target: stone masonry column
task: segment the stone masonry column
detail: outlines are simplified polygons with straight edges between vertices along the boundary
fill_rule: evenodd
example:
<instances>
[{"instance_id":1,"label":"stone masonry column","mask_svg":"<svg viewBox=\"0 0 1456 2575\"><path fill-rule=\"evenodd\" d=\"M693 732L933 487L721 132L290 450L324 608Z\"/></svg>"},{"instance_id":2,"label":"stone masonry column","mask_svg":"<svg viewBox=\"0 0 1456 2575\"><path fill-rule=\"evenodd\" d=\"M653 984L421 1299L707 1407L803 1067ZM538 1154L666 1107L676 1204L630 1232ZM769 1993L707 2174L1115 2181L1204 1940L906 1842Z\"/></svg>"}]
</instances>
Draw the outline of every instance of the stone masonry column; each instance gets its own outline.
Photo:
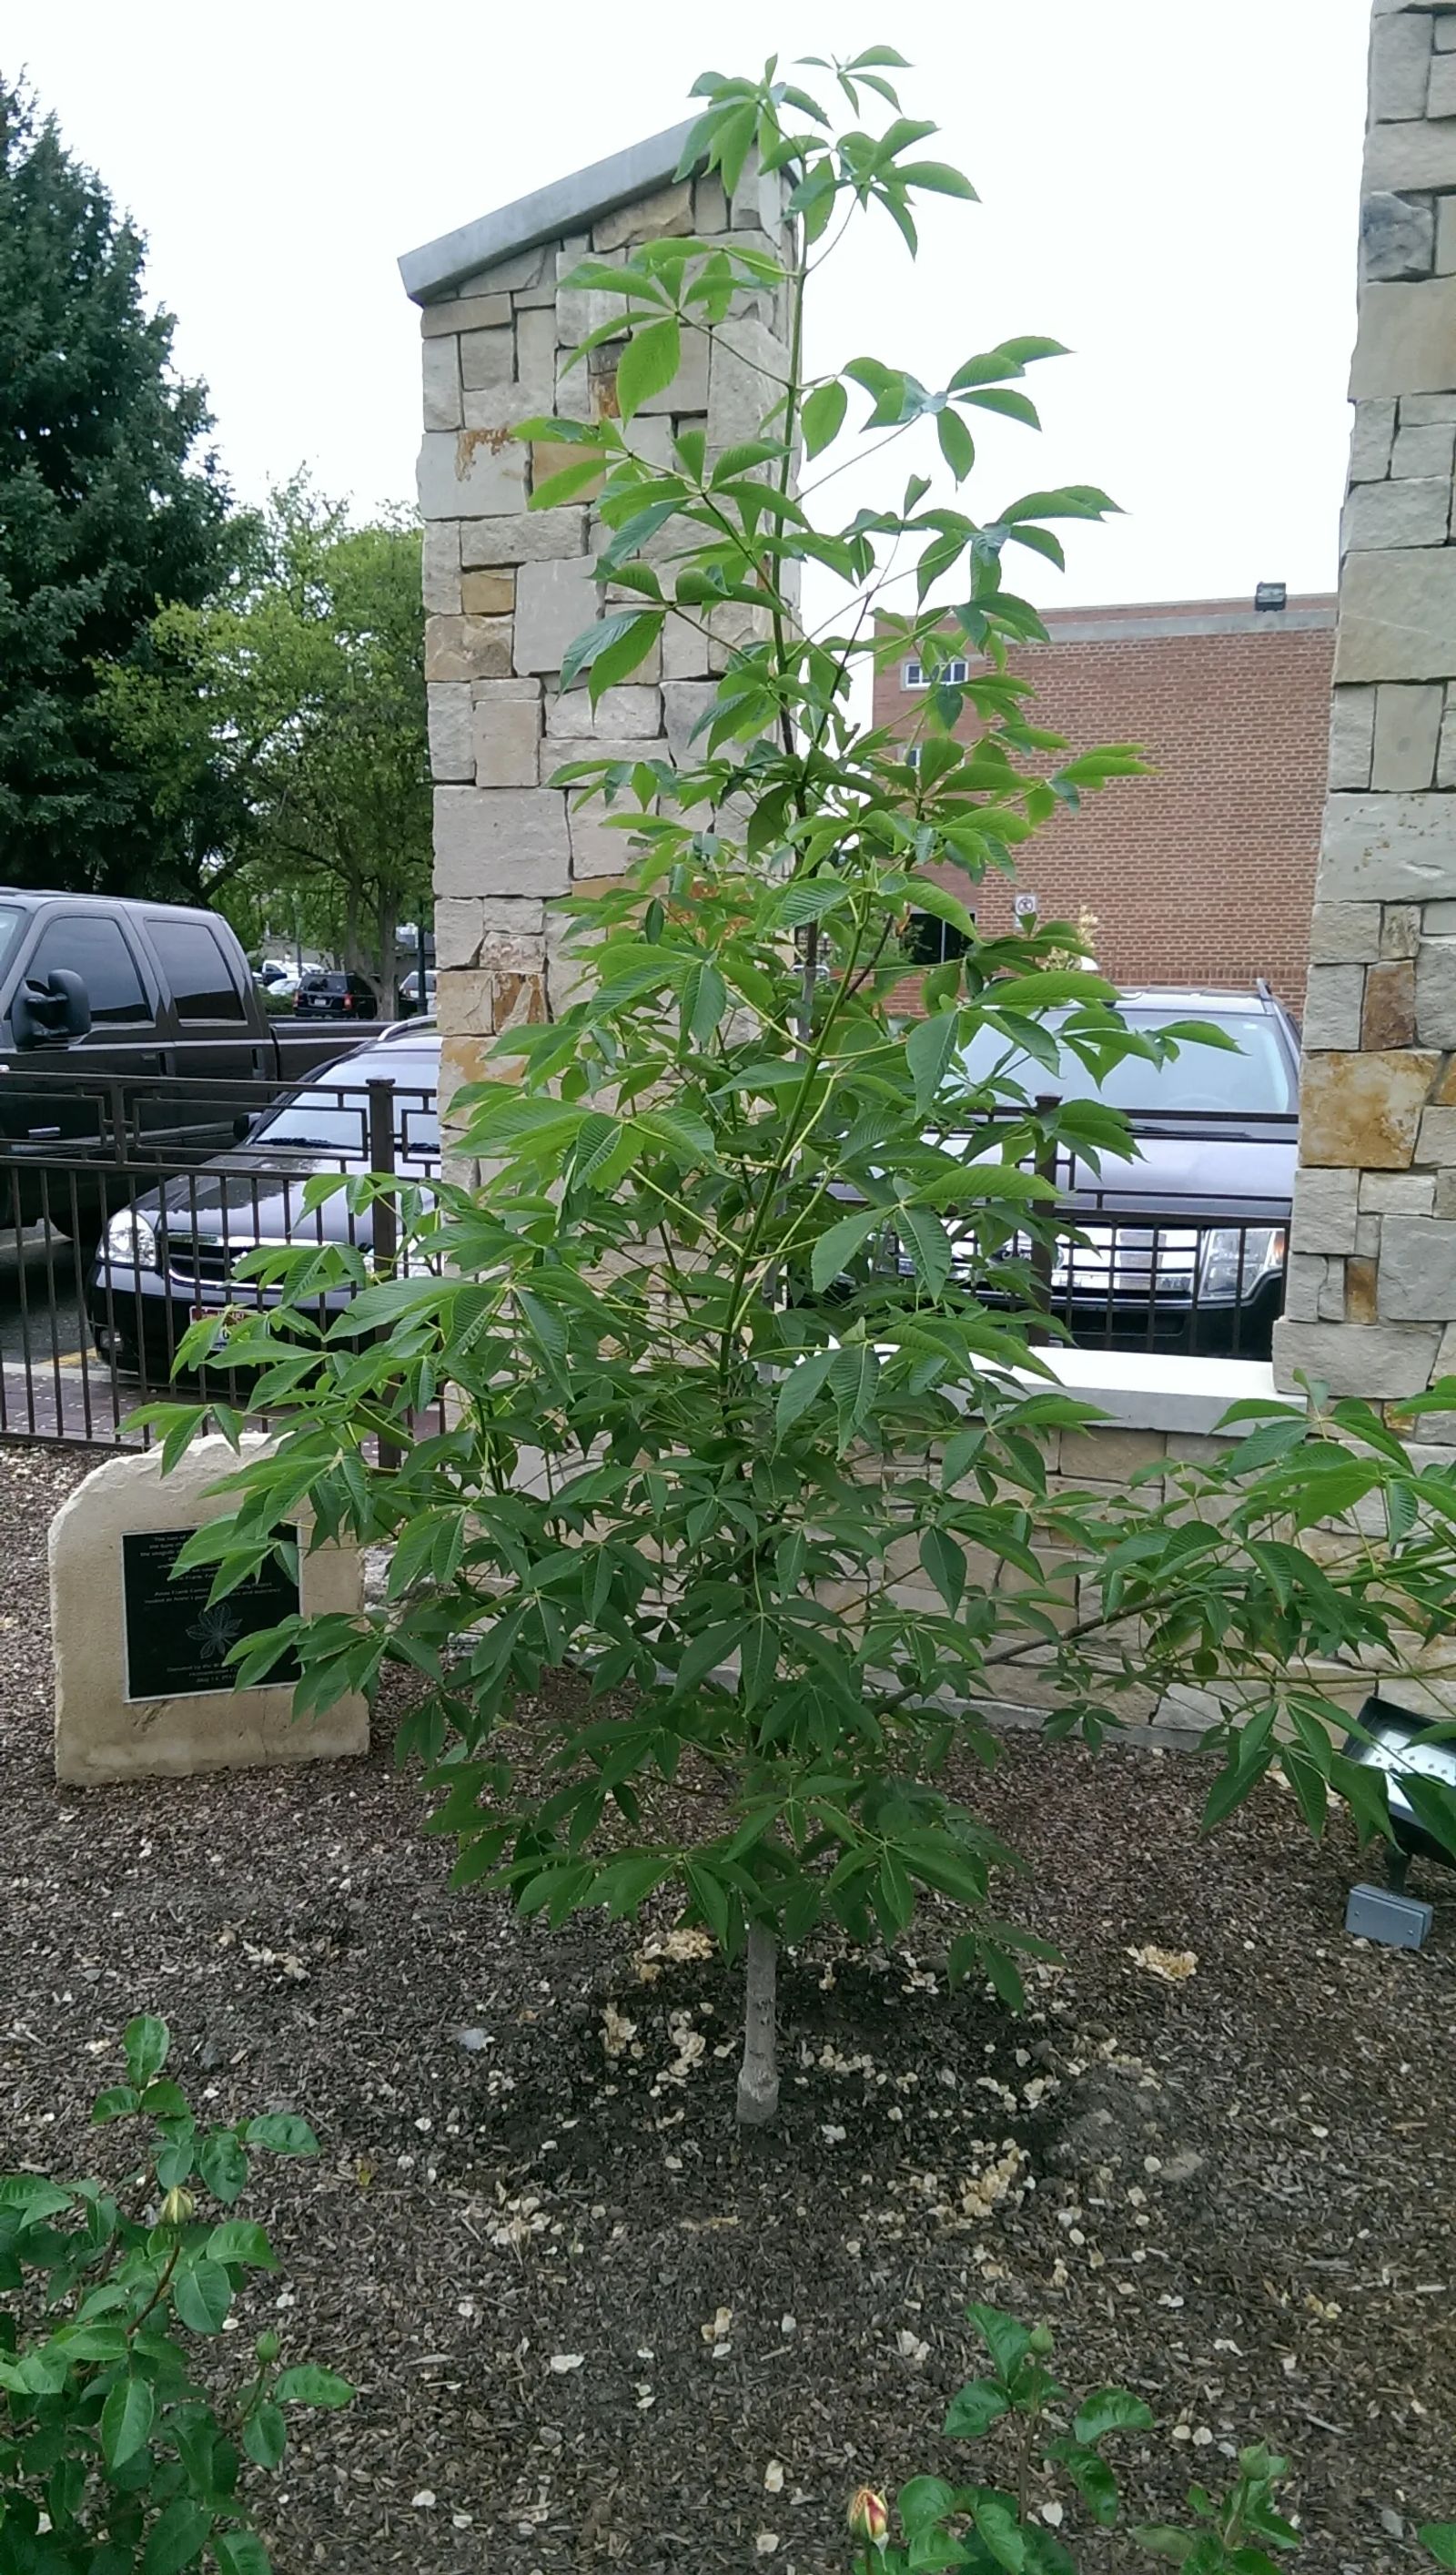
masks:
<instances>
[{"instance_id":1,"label":"stone masonry column","mask_svg":"<svg viewBox=\"0 0 1456 2575\"><path fill-rule=\"evenodd\" d=\"M601 804L579 812L549 780L560 765L590 757L671 759L682 754L747 612L709 638L670 618L654 657L593 711L584 685L561 697L559 677L566 648L604 608L592 576L601 522L588 505L529 513L533 485L571 460L566 448L530 449L509 434L525 419L551 413L580 420L615 416L616 343L564 373L573 345L622 309L609 295L565 289L561 282L585 256L619 263L638 241L690 234L792 257L783 181L747 171L729 205L718 177L675 178L690 126L680 126L465 227L400 261L406 288L421 308L425 431L420 464L434 824L438 1018L445 1041L441 1096L482 1077L499 1033L549 1016L567 990L555 902L625 870L627 837L603 828ZM784 291L742 293L720 330L685 333L682 369L672 385L644 406L626 434L634 451L666 466L681 428L706 428L710 455L754 433L786 370Z\"/></svg>"},{"instance_id":2,"label":"stone masonry column","mask_svg":"<svg viewBox=\"0 0 1456 2575\"><path fill-rule=\"evenodd\" d=\"M1300 1369L1342 1392L1395 1403L1456 1368L1456 532L1452 523L1456 404L1456 7L1447 0L1375 0L1362 206L1358 332L1350 387L1355 406L1349 486L1344 517L1327 804L1315 899L1303 1060L1302 1111L1286 1316L1275 1332L1275 1375L1287 1389Z\"/></svg>"}]
</instances>

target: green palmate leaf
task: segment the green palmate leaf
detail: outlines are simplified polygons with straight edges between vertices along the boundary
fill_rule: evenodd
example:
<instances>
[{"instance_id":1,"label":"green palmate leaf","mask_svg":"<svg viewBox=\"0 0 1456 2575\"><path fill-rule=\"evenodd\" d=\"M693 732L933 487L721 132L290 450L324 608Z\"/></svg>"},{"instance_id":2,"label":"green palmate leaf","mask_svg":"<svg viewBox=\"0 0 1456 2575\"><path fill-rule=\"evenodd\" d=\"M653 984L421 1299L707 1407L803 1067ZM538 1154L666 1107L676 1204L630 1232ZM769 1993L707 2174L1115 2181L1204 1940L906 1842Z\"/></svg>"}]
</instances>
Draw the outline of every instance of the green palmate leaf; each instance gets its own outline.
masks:
<instances>
[{"instance_id":1,"label":"green palmate leaf","mask_svg":"<svg viewBox=\"0 0 1456 2575\"><path fill-rule=\"evenodd\" d=\"M847 889L841 884L819 879L802 879L786 889L776 904L777 917L787 927L801 927L824 918L832 912L843 908L849 900Z\"/></svg>"},{"instance_id":2,"label":"green palmate leaf","mask_svg":"<svg viewBox=\"0 0 1456 2575\"><path fill-rule=\"evenodd\" d=\"M813 1288L822 1290L833 1284L865 1243L885 1223L885 1212L877 1207L862 1208L828 1228L814 1244L810 1261L810 1277Z\"/></svg>"},{"instance_id":3,"label":"green palmate leaf","mask_svg":"<svg viewBox=\"0 0 1456 2575\"><path fill-rule=\"evenodd\" d=\"M802 426L805 454L811 460L832 443L841 428L847 408L847 396L843 385L834 380L817 387L807 395L802 408Z\"/></svg>"},{"instance_id":4,"label":"green palmate leaf","mask_svg":"<svg viewBox=\"0 0 1456 2575\"><path fill-rule=\"evenodd\" d=\"M974 443L968 429L958 413L947 407L936 415L937 436L942 455L957 483L964 480L973 469L975 461Z\"/></svg>"},{"instance_id":5,"label":"green palmate leaf","mask_svg":"<svg viewBox=\"0 0 1456 2575\"><path fill-rule=\"evenodd\" d=\"M933 1524L922 1530L919 1549L920 1561L927 1575L953 1615L960 1605L966 1582L966 1561L960 1545L947 1531Z\"/></svg>"},{"instance_id":6,"label":"green palmate leaf","mask_svg":"<svg viewBox=\"0 0 1456 2575\"><path fill-rule=\"evenodd\" d=\"M911 1257L916 1278L932 1297L938 1297L950 1275L953 1256L950 1238L941 1219L930 1211L906 1206L900 1212L899 1222L903 1241Z\"/></svg>"},{"instance_id":7,"label":"green palmate leaf","mask_svg":"<svg viewBox=\"0 0 1456 2575\"><path fill-rule=\"evenodd\" d=\"M835 1355L831 1348L800 1358L784 1376L775 1402L775 1421L780 1440L815 1400L825 1383Z\"/></svg>"},{"instance_id":8,"label":"green palmate leaf","mask_svg":"<svg viewBox=\"0 0 1456 2575\"><path fill-rule=\"evenodd\" d=\"M691 968L684 982L680 1009L685 1038L689 1038L696 1046L705 1047L711 1042L727 1007L727 990L722 974L710 960Z\"/></svg>"},{"instance_id":9,"label":"green palmate leaf","mask_svg":"<svg viewBox=\"0 0 1456 2575\"><path fill-rule=\"evenodd\" d=\"M961 391L957 400L1015 421L1028 428L1040 429L1039 415L1030 398L1009 387L982 387Z\"/></svg>"},{"instance_id":10,"label":"green palmate leaf","mask_svg":"<svg viewBox=\"0 0 1456 2575\"><path fill-rule=\"evenodd\" d=\"M1456 2523L1437 2524L1429 2523L1419 2529L1418 2536L1422 2546L1433 2556L1438 2564L1449 2569L1456 2569Z\"/></svg>"},{"instance_id":11,"label":"green palmate leaf","mask_svg":"<svg viewBox=\"0 0 1456 2575\"><path fill-rule=\"evenodd\" d=\"M920 879L915 881L913 901L915 908L951 925L969 942L974 940L976 928L974 915L956 896L932 880ZM934 746L926 745L920 764L922 775L926 766L926 756Z\"/></svg>"},{"instance_id":12,"label":"green palmate leaf","mask_svg":"<svg viewBox=\"0 0 1456 2575\"><path fill-rule=\"evenodd\" d=\"M900 163L898 174L902 182L912 187L969 201L977 201L977 192L966 177L952 166L935 161Z\"/></svg>"},{"instance_id":13,"label":"green palmate leaf","mask_svg":"<svg viewBox=\"0 0 1456 2575\"><path fill-rule=\"evenodd\" d=\"M617 374L617 394L623 420L631 421L644 402L668 388L679 372L682 354L680 324L673 316L637 329L622 357Z\"/></svg>"},{"instance_id":14,"label":"green palmate leaf","mask_svg":"<svg viewBox=\"0 0 1456 2575\"><path fill-rule=\"evenodd\" d=\"M835 1352L828 1373L828 1383L837 1408L840 1448L845 1448L870 1414L880 1377L880 1367L876 1352L863 1344Z\"/></svg>"},{"instance_id":15,"label":"green palmate leaf","mask_svg":"<svg viewBox=\"0 0 1456 2575\"><path fill-rule=\"evenodd\" d=\"M584 460L567 460L535 483L528 505L528 510L537 511L562 507L600 485L605 464L599 454Z\"/></svg>"},{"instance_id":16,"label":"green palmate leaf","mask_svg":"<svg viewBox=\"0 0 1456 2575\"><path fill-rule=\"evenodd\" d=\"M937 1095L955 1051L959 1026L957 1013L947 1011L921 1021L910 1034L905 1049L906 1063L913 1081L915 1105L918 1112L925 1113Z\"/></svg>"},{"instance_id":17,"label":"green palmate leaf","mask_svg":"<svg viewBox=\"0 0 1456 2575\"><path fill-rule=\"evenodd\" d=\"M619 675L624 676L648 656L661 630L662 612L631 609L601 620L577 638L564 655L560 686L565 693L585 671L595 680L603 660L629 655ZM600 687L613 684L609 679L596 684L595 694L600 695Z\"/></svg>"}]
</instances>

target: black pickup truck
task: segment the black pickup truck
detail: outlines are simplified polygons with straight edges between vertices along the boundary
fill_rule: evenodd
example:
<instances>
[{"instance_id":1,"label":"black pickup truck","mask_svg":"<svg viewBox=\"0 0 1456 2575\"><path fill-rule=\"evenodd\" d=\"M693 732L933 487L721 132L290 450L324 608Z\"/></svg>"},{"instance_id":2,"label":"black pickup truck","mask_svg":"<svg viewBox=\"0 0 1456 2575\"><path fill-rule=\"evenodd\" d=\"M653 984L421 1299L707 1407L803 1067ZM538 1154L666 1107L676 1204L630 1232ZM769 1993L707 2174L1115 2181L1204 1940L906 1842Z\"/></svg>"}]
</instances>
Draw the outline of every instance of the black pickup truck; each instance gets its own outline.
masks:
<instances>
[{"instance_id":1,"label":"black pickup truck","mask_svg":"<svg viewBox=\"0 0 1456 2575\"><path fill-rule=\"evenodd\" d=\"M102 1175L138 1161L201 1163L243 1134L260 1107L341 1051L338 1023L281 1022L266 1015L239 941L223 918L207 910L0 886L0 1223L27 1225L43 1214L56 1233L90 1235L119 1193ZM379 1034L378 1024L362 1023L349 1032L362 1043Z\"/></svg>"}]
</instances>

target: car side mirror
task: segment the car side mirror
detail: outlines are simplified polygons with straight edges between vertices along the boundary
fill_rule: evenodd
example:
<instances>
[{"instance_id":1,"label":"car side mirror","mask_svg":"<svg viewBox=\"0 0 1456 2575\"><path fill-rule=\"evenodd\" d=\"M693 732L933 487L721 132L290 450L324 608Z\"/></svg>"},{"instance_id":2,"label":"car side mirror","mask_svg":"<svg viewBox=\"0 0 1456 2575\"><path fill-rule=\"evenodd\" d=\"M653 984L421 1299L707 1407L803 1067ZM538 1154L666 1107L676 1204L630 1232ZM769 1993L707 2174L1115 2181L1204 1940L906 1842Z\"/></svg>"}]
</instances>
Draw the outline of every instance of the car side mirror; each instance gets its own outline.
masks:
<instances>
[{"instance_id":1,"label":"car side mirror","mask_svg":"<svg viewBox=\"0 0 1456 2575\"><path fill-rule=\"evenodd\" d=\"M15 1046L25 1048L67 1042L88 1035L92 1026L91 1006L83 978L72 970L57 969L46 979L25 979L12 1003L12 1027Z\"/></svg>"}]
</instances>

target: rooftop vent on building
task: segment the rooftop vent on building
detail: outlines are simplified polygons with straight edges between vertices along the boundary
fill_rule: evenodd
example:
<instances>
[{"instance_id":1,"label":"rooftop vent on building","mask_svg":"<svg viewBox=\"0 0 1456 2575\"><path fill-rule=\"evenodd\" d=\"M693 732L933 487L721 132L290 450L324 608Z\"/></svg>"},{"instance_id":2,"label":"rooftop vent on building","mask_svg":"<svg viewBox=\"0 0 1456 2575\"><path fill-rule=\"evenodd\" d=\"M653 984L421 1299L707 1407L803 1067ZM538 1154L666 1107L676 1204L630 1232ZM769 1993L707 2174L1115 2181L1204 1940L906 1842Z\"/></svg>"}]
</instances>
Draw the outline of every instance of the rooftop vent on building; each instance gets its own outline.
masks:
<instances>
[{"instance_id":1,"label":"rooftop vent on building","mask_svg":"<svg viewBox=\"0 0 1456 2575\"><path fill-rule=\"evenodd\" d=\"M1254 598L1254 608L1256 612L1283 612L1287 604L1287 588L1283 582L1259 582L1256 587Z\"/></svg>"}]
</instances>

